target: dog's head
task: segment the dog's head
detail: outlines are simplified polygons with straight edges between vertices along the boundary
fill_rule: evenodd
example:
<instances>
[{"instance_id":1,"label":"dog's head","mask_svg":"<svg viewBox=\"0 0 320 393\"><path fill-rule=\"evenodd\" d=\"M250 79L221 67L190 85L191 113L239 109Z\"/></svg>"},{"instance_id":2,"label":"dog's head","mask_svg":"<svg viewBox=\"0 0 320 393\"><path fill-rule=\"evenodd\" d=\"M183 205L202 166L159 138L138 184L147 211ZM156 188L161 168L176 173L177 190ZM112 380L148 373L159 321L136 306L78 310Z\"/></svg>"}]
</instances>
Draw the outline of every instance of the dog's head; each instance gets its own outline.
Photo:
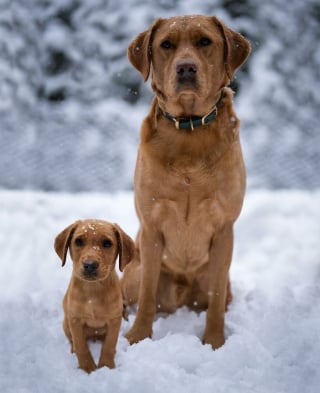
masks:
<instances>
[{"instance_id":1,"label":"dog's head","mask_svg":"<svg viewBox=\"0 0 320 393\"><path fill-rule=\"evenodd\" d=\"M54 245L56 252L62 261L62 267L65 263L68 250L69 248L73 266L73 274L80 279L91 281L105 279L114 268L117 257L119 256L120 271L123 271L124 267L130 262L134 255L135 249L133 241L117 224L112 224L102 220L79 220L67 227L56 237Z\"/></svg>"},{"instance_id":2,"label":"dog's head","mask_svg":"<svg viewBox=\"0 0 320 393\"><path fill-rule=\"evenodd\" d=\"M215 17L197 16L184 16L165 19L158 19L145 31L137 36L128 47L128 57L134 67L140 71L146 81L151 73L152 86L163 109L177 116L196 115L200 116L209 111L218 99L221 88L228 85L233 78L235 72L246 60L250 52L250 44L243 36L227 27ZM193 113L182 113L188 111Z\"/></svg>"}]
</instances>

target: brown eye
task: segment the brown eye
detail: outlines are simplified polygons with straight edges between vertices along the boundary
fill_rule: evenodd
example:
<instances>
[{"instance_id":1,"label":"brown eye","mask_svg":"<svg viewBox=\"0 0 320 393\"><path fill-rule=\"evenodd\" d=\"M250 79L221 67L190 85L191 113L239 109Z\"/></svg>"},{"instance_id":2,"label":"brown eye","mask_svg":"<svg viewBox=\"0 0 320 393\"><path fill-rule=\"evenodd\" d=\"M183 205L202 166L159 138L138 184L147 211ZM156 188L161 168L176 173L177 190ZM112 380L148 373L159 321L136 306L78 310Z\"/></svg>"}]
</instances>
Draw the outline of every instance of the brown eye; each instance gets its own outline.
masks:
<instances>
[{"instance_id":1,"label":"brown eye","mask_svg":"<svg viewBox=\"0 0 320 393\"><path fill-rule=\"evenodd\" d=\"M102 244L103 246L103 248L108 248L112 247L112 243L109 239L105 239Z\"/></svg>"},{"instance_id":2,"label":"brown eye","mask_svg":"<svg viewBox=\"0 0 320 393\"><path fill-rule=\"evenodd\" d=\"M211 44L212 42L209 38L205 37L201 37L199 41L198 40L198 45L201 46L207 46Z\"/></svg>"},{"instance_id":3,"label":"brown eye","mask_svg":"<svg viewBox=\"0 0 320 393\"><path fill-rule=\"evenodd\" d=\"M74 242L77 247L82 247L84 244L84 242L82 238L78 237L79 238L76 238Z\"/></svg>"},{"instance_id":4,"label":"brown eye","mask_svg":"<svg viewBox=\"0 0 320 393\"><path fill-rule=\"evenodd\" d=\"M161 43L161 47L164 49L169 49L173 48L173 44L168 40L166 40Z\"/></svg>"}]
</instances>

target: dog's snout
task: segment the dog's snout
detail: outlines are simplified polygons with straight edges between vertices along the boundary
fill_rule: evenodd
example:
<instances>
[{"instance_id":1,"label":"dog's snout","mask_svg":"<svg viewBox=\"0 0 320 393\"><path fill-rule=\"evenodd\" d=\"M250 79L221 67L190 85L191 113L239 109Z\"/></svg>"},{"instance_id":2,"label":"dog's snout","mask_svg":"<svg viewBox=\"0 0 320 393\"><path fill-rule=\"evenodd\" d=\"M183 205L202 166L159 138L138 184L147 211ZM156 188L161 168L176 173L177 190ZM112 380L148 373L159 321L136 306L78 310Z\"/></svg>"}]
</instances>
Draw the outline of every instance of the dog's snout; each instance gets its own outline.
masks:
<instances>
[{"instance_id":1,"label":"dog's snout","mask_svg":"<svg viewBox=\"0 0 320 393\"><path fill-rule=\"evenodd\" d=\"M84 273L89 275L90 274L96 273L98 269L99 265L100 264L96 261L92 260L87 260L83 262L83 265Z\"/></svg>"},{"instance_id":2,"label":"dog's snout","mask_svg":"<svg viewBox=\"0 0 320 393\"><path fill-rule=\"evenodd\" d=\"M195 61L191 59L187 59L183 60L180 60L176 65L176 71L180 78L181 77L186 77L186 78L190 77L194 77L197 72L197 65Z\"/></svg>"}]
</instances>

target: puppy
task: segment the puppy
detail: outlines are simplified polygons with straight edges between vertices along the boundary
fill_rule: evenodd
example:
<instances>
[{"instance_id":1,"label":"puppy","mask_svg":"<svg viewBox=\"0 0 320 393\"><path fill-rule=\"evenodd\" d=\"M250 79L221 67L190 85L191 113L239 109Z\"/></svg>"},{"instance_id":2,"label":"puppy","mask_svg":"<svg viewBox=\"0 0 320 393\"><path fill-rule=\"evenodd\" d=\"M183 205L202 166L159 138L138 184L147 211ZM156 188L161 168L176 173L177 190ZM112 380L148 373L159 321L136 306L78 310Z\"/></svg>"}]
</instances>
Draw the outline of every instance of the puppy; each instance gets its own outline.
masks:
<instances>
[{"instance_id":1,"label":"puppy","mask_svg":"<svg viewBox=\"0 0 320 393\"><path fill-rule=\"evenodd\" d=\"M63 301L64 316L63 327L65 333L71 344L71 352L77 355L79 367L88 373L104 366L111 368L115 367L114 358L116 345L122 318L123 304L119 280L115 270L116 259L119 255L120 272L129 263L134 254L134 244L132 240L118 225L99 220L77 221L65 229L56 237L54 247L64 266L69 248L73 266L73 271L70 283ZM97 367L87 345L88 338L103 340L102 349Z\"/></svg>"}]
</instances>

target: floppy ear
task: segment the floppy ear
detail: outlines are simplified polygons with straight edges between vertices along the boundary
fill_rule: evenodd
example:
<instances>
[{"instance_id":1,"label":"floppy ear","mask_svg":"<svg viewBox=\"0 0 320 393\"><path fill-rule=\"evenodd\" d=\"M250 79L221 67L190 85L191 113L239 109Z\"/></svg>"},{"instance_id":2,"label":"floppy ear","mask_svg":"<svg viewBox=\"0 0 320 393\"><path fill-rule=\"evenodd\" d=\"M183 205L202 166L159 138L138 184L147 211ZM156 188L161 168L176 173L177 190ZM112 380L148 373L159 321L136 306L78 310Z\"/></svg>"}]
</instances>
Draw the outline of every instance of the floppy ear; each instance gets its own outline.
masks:
<instances>
[{"instance_id":1,"label":"floppy ear","mask_svg":"<svg viewBox=\"0 0 320 393\"><path fill-rule=\"evenodd\" d=\"M213 16L212 18L215 24L220 29L224 39L225 43L225 62L226 72L228 77L231 81L237 68L238 68L245 62L251 51L251 46L248 40L243 37L240 33L236 32L229 28L217 18Z\"/></svg>"},{"instance_id":2,"label":"floppy ear","mask_svg":"<svg viewBox=\"0 0 320 393\"><path fill-rule=\"evenodd\" d=\"M118 244L119 264L120 271L122 272L125 266L133 259L135 252L135 246L133 241L117 224L113 224Z\"/></svg>"},{"instance_id":3,"label":"floppy ear","mask_svg":"<svg viewBox=\"0 0 320 393\"><path fill-rule=\"evenodd\" d=\"M133 66L141 73L143 77L145 82L146 82L149 76L151 64L152 56L152 42L155 30L159 25L162 19L156 19L149 28L149 29L141 33L129 44L128 51L128 57Z\"/></svg>"},{"instance_id":4,"label":"floppy ear","mask_svg":"<svg viewBox=\"0 0 320 393\"><path fill-rule=\"evenodd\" d=\"M76 222L72 224L66 228L55 238L54 247L57 254L60 258L62 261L62 266L64 266L65 265L67 253L72 236L76 228L80 221L76 221Z\"/></svg>"}]
</instances>

